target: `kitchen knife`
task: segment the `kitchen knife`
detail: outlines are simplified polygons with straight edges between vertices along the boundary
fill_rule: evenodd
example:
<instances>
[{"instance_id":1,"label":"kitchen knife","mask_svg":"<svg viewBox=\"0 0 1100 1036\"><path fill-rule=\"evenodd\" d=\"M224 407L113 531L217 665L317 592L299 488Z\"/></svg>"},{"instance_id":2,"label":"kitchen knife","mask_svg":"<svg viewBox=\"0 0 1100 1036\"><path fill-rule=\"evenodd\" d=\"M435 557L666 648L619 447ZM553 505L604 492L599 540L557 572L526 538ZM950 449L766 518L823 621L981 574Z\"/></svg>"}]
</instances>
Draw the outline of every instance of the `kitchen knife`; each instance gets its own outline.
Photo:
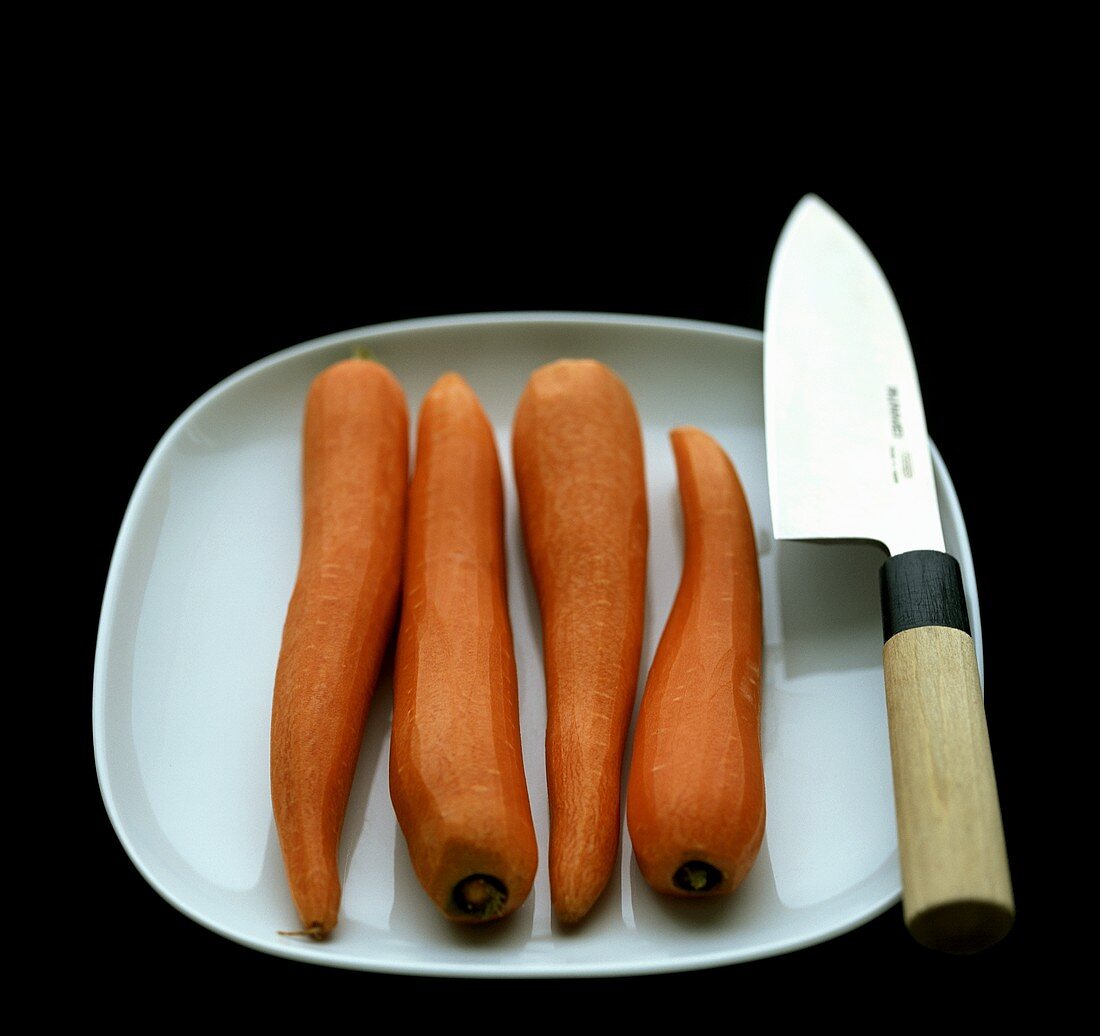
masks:
<instances>
[{"instance_id":1,"label":"kitchen knife","mask_svg":"<svg viewBox=\"0 0 1100 1036\"><path fill-rule=\"evenodd\" d=\"M974 952L996 943L1012 928L1015 910L979 675L959 564L946 553L919 383L906 329L887 280L863 242L823 200L809 194L795 207L778 240L768 280L764 332L764 375L767 463L774 534L778 540L873 541L886 548L879 581L884 637L883 662L903 890L903 913L908 929L921 944L948 952Z\"/></svg>"}]
</instances>

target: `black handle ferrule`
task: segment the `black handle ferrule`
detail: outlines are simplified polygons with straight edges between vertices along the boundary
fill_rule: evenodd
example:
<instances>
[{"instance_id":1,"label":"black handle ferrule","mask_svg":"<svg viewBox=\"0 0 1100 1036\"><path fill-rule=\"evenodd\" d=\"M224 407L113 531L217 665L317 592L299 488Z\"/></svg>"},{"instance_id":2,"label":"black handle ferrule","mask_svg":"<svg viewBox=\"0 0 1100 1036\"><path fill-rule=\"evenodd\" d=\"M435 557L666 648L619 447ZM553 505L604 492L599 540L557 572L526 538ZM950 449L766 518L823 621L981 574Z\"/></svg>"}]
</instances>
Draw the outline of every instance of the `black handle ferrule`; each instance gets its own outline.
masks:
<instances>
[{"instance_id":1,"label":"black handle ferrule","mask_svg":"<svg viewBox=\"0 0 1100 1036\"><path fill-rule=\"evenodd\" d=\"M931 550L916 550L889 557L880 570L880 587L884 642L903 630L932 626L950 627L971 634L960 566L954 558L943 552Z\"/></svg>"}]
</instances>

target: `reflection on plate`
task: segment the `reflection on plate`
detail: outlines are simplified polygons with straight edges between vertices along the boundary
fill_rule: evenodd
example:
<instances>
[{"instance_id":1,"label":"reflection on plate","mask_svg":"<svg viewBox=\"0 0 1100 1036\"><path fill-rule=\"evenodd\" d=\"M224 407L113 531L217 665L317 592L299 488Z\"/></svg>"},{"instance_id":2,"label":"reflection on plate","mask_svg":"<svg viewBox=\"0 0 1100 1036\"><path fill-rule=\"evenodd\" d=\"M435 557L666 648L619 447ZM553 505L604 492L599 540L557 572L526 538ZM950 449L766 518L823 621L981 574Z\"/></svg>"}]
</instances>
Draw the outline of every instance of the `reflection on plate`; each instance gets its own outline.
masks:
<instances>
[{"instance_id":1,"label":"reflection on plate","mask_svg":"<svg viewBox=\"0 0 1100 1036\"><path fill-rule=\"evenodd\" d=\"M420 320L359 329L299 346L256 363L214 388L182 415L155 449L138 484L121 529L104 599L94 683L94 742L104 802L125 849L151 885L187 916L230 939L271 954L345 968L437 976L602 976L685 970L731 964L797 949L851 929L898 901L900 884L881 665L877 547L781 543L772 540L764 452L761 335L751 330L680 320L594 314L514 313ZM525 906L499 925L471 929L445 923L415 880L390 806L386 772L392 687L386 674L374 699L345 828L343 917L334 939L320 945L277 934L295 925L271 816L267 782L270 697L284 614L296 571L299 527L299 432L306 387L315 373L364 345L402 380L413 418L428 387L444 370L458 369L476 390L496 428L506 487L510 598L520 683L525 759L543 861L548 829L543 751L545 717L538 613L524 559L511 472L510 422L520 391L534 367L562 356L592 356L614 367L630 387L643 420L651 517L648 606L642 682L676 591L682 554L679 502L668 431L678 423L702 426L720 441L738 468L757 524L765 613L763 738L769 824L760 858L745 885L725 901L662 900L640 879L624 823L619 867L590 917L577 930L563 931L551 918L545 866ZM948 548L960 560L981 661L980 623L965 528L946 468L933 450Z\"/></svg>"}]
</instances>

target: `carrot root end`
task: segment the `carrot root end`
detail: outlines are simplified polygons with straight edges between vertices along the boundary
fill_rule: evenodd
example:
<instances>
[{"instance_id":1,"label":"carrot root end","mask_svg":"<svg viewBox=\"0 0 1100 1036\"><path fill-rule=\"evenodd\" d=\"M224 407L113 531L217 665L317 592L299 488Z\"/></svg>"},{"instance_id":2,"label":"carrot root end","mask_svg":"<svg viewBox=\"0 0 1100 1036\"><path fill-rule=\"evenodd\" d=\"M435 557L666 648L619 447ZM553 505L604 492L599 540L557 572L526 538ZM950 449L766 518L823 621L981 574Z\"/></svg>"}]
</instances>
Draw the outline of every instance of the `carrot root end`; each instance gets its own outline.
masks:
<instances>
[{"instance_id":1,"label":"carrot root end","mask_svg":"<svg viewBox=\"0 0 1100 1036\"><path fill-rule=\"evenodd\" d=\"M328 937L328 932L323 925L319 923L315 923L302 930L279 931L278 934L284 936L302 936L311 938L317 941L322 941Z\"/></svg>"},{"instance_id":2,"label":"carrot root end","mask_svg":"<svg viewBox=\"0 0 1100 1036\"><path fill-rule=\"evenodd\" d=\"M691 860L682 865L675 873L672 880L675 887L684 892L702 894L712 890L722 882L723 876L719 870L705 861Z\"/></svg>"},{"instance_id":3,"label":"carrot root end","mask_svg":"<svg viewBox=\"0 0 1100 1036\"><path fill-rule=\"evenodd\" d=\"M451 897L457 913L473 919L482 920L490 920L501 915L508 900L508 891L506 885L496 877L485 874L473 874L459 881L453 888Z\"/></svg>"}]
</instances>

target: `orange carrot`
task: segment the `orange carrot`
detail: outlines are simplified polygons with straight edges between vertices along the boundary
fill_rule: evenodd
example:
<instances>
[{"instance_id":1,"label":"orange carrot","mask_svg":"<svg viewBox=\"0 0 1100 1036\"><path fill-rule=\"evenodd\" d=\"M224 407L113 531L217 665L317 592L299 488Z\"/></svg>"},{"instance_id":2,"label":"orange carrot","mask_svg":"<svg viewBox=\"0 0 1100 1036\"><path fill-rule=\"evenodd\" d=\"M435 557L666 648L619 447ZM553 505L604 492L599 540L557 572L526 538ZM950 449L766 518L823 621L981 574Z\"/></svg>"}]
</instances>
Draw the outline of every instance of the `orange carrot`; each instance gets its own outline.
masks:
<instances>
[{"instance_id":1,"label":"orange carrot","mask_svg":"<svg viewBox=\"0 0 1100 1036\"><path fill-rule=\"evenodd\" d=\"M759 572L751 514L737 473L720 445L702 430L683 426L670 434L678 471L685 536L685 551L680 585L649 674L636 721L627 792L627 824L635 855L645 880L659 892L688 897L730 893L744 880L757 857L765 826L765 791L760 742L762 623Z\"/></svg>"},{"instance_id":2,"label":"orange carrot","mask_svg":"<svg viewBox=\"0 0 1100 1036\"><path fill-rule=\"evenodd\" d=\"M577 923L586 916L607 885L619 848L622 765L626 738L636 696L644 620L648 520L642 439L633 399L623 381L606 366L594 360L560 360L535 370L519 400L513 426L513 456L526 548L541 611L547 699L546 765L550 812L549 871L554 914L564 923Z\"/></svg>"},{"instance_id":3,"label":"orange carrot","mask_svg":"<svg viewBox=\"0 0 1100 1036\"><path fill-rule=\"evenodd\" d=\"M395 622L399 599L408 473L408 422L405 398L399 383L386 368L371 360L353 359L337 363L316 376L307 395L303 437L303 519L299 570L287 611L275 680L271 725L270 777L273 808L289 887L303 927L301 933L323 940L337 924L341 894L338 855L340 837L369 705Z\"/></svg>"},{"instance_id":4,"label":"orange carrot","mask_svg":"<svg viewBox=\"0 0 1100 1036\"><path fill-rule=\"evenodd\" d=\"M473 390L458 374L441 376L424 398L419 415L415 469L410 489L403 603L396 656L390 763L390 796L419 882L447 919L481 923L509 915L522 905L534 882L538 851L521 751L517 675L507 597L502 478L493 430Z\"/></svg>"}]
</instances>

